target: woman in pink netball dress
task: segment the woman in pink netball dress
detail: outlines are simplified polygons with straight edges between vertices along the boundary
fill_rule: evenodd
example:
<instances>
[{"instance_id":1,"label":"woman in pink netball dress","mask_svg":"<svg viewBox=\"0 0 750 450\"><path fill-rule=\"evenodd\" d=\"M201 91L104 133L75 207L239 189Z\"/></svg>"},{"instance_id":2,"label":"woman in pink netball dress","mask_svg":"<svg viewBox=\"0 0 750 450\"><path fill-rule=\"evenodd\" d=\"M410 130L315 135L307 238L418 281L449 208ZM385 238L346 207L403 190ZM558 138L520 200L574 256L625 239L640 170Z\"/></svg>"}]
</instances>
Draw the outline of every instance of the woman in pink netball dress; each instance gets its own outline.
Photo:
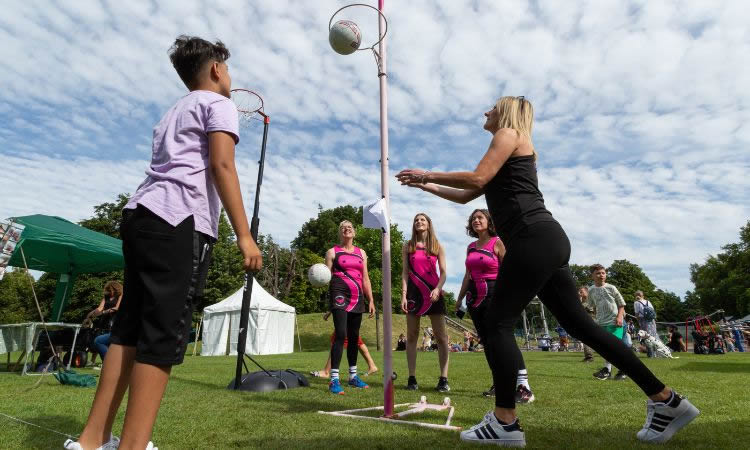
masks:
<instances>
[{"instance_id":1,"label":"woman in pink netball dress","mask_svg":"<svg viewBox=\"0 0 750 450\"><path fill-rule=\"evenodd\" d=\"M456 305L458 309L465 296L467 308L482 343L485 346L486 333L483 327L483 320L487 307L493 296L500 266L505 253L505 246L497 235L488 210L484 209L475 209L470 216L466 227L467 235L478 239L467 247L466 270ZM528 380L528 373L522 359L518 375L515 402L524 404L533 402L535 398L531 390ZM490 397L495 395L495 385L483 394ZM485 350L485 355L491 367L492 359Z\"/></svg>"},{"instance_id":2,"label":"woman in pink netball dress","mask_svg":"<svg viewBox=\"0 0 750 450\"><path fill-rule=\"evenodd\" d=\"M449 353L449 344L445 321L446 308L442 293L442 288L446 279L445 253L436 236L430 219L425 213L419 213L414 217L411 240L405 243L402 250L403 262L401 308L407 315L407 359L409 371L407 390L417 390L418 386L415 375L416 365L416 348L420 327L420 316L429 315L438 348L440 368L441 372L436 390L446 392L450 390L447 380Z\"/></svg>"},{"instance_id":3,"label":"woman in pink netball dress","mask_svg":"<svg viewBox=\"0 0 750 450\"><path fill-rule=\"evenodd\" d=\"M330 309L333 317L335 338L331 348L331 365L329 391L334 394L344 394L339 378L339 368L345 340L352 343L358 342L362 313L369 311L369 317L373 317L375 310L367 266L367 256L365 251L353 245L355 234L353 223L345 220L340 223L339 228L340 244L328 250L325 256L326 264L332 273L329 289ZM349 375L348 386L356 388L369 388L357 375L357 361L358 347L350 344L347 348L347 358L349 365ZM366 298L369 302L369 306L364 303Z\"/></svg>"}]
</instances>

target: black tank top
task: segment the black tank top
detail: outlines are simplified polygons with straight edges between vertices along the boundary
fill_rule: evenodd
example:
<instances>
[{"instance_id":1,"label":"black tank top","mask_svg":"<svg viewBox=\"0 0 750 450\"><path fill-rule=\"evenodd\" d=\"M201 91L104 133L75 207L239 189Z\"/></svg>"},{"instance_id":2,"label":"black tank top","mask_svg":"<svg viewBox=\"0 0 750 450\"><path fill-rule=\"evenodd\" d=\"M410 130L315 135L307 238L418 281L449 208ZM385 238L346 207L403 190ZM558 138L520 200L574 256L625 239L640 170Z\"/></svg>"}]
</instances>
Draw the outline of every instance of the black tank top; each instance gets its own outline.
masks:
<instances>
[{"instance_id":1,"label":"black tank top","mask_svg":"<svg viewBox=\"0 0 750 450\"><path fill-rule=\"evenodd\" d=\"M485 187L485 196L488 208L497 232L506 245L515 234L533 223L555 221L552 215L545 207L542 194L539 189L534 155L528 155L509 158L494 177Z\"/></svg>"}]
</instances>

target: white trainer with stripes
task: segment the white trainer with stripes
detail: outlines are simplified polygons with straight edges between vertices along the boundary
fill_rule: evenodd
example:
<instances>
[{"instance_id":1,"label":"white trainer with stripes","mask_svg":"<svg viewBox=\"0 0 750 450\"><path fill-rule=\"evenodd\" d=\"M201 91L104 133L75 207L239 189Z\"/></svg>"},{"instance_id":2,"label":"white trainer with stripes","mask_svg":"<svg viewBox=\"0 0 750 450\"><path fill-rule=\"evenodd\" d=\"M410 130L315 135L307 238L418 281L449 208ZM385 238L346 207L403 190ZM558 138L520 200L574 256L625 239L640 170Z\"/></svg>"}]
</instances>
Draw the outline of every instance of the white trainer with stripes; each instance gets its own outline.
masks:
<instances>
[{"instance_id":1,"label":"white trainer with stripes","mask_svg":"<svg viewBox=\"0 0 750 450\"><path fill-rule=\"evenodd\" d=\"M679 430L688 424L700 414L700 411L685 398L673 391L672 397L665 402L654 402L651 400L647 400L647 417L644 426L637 434L638 439L645 442L658 443L662 443L667 441Z\"/></svg>"},{"instance_id":2,"label":"white trainer with stripes","mask_svg":"<svg viewBox=\"0 0 750 450\"><path fill-rule=\"evenodd\" d=\"M460 437L462 441L486 444L491 444L508 447L525 447L526 443L524 433L517 419L515 422L509 425L504 425L499 423L492 410L486 414L481 422L465 431L461 432Z\"/></svg>"}]
</instances>

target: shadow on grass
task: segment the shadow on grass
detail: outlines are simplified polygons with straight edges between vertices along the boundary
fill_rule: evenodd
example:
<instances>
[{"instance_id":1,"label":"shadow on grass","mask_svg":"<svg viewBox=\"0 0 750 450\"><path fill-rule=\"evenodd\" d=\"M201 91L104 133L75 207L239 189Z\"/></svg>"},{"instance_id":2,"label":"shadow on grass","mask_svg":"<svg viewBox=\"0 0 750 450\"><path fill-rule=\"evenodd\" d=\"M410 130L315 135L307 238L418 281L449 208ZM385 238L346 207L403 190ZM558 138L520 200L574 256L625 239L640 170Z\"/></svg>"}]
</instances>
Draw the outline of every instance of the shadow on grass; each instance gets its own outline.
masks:
<instances>
[{"instance_id":1,"label":"shadow on grass","mask_svg":"<svg viewBox=\"0 0 750 450\"><path fill-rule=\"evenodd\" d=\"M58 415L39 415L31 417L24 417L21 419L33 425L12 421L6 418L0 418L0 423L7 421L12 422L24 428L25 435L24 442L24 448L37 449L62 448L63 443L69 438L77 436L83 429L84 423L70 417Z\"/></svg>"},{"instance_id":2,"label":"shadow on grass","mask_svg":"<svg viewBox=\"0 0 750 450\"><path fill-rule=\"evenodd\" d=\"M719 362L713 361L697 362L693 361L680 366L678 370L682 370L698 372L734 373L746 373L750 374L750 364L746 363L739 363Z\"/></svg>"},{"instance_id":3,"label":"shadow on grass","mask_svg":"<svg viewBox=\"0 0 750 450\"><path fill-rule=\"evenodd\" d=\"M330 334L308 333L300 333L300 340L304 343L303 348L304 352L308 352L325 351L330 350L331 345L330 340Z\"/></svg>"},{"instance_id":4,"label":"shadow on grass","mask_svg":"<svg viewBox=\"0 0 750 450\"><path fill-rule=\"evenodd\" d=\"M461 443L458 432L429 430L406 425L384 425L397 430L406 430L386 434L375 432L369 432L368 422L354 419L340 418L342 426L355 427L361 431L357 437L342 437L334 433L328 437L314 436L286 436L282 434L270 439L266 436L261 438L245 435L231 441L231 446L246 448L284 448L327 449L334 448L417 449L430 448L434 449L477 448L476 444ZM607 431L587 429L585 427L569 428L544 427L544 429L526 430L527 448L534 449L546 449L550 448L563 449L653 449L654 445L639 442L636 437L636 429ZM750 429L748 421L736 420L722 422L702 423L699 419L673 437L668 443L660 445L659 448L676 449L703 449L728 448L732 447L730 436L746 436Z\"/></svg>"}]
</instances>

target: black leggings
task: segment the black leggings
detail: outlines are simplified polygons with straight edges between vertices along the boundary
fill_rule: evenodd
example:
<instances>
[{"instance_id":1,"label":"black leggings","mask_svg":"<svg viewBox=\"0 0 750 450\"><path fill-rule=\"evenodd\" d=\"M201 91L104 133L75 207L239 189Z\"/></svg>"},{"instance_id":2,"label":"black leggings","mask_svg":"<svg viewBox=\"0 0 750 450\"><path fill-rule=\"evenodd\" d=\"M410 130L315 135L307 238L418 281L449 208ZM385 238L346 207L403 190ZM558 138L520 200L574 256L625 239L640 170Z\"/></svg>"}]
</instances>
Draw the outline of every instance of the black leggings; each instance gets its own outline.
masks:
<instances>
[{"instance_id":1,"label":"black leggings","mask_svg":"<svg viewBox=\"0 0 750 450\"><path fill-rule=\"evenodd\" d=\"M337 309L332 311L332 315L335 329L335 338L331 348L331 369L339 369L344 347L344 340L348 339L347 354L347 359L350 367L357 365L359 332L362 318L362 313L349 313L343 310Z\"/></svg>"},{"instance_id":2,"label":"black leggings","mask_svg":"<svg viewBox=\"0 0 750 450\"><path fill-rule=\"evenodd\" d=\"M473 322L481 343L484 347L484 353L491 370L494 363L494 359L491 355L491 350L488 349L486 344L487 340L486 334L482 326L483 324L483 319L486 314L487 306L490 301L486 299L479 308L468 308L469 315L470 315ZM523 357L521 357L520 362L519 370L525 370L526 368Z\"/></svg>"},{"instance_id":3,"label":"black leggings","mask_svg":"<svg viewBox=\"0 0 750 450\"><path fill-rule=\"evenodd\" d=\"M557 222L542 222L528 226L507 243L507 251L500 269L495 292L483 318L482 328L487 340L485 348L489 350L488 359L492 359L491 367L496 391L496 407L515 409L514 393L517 374L523 359L514 337L514 327L527 304L537 295L568 333L588 345L631 378L648 396L656 394L663 390L664 386L628 347L622 341L596 324L585 310L579 300L574 280L568 265L570 254L570 243L564 231Z\"/></svg>"}]
</instances>

